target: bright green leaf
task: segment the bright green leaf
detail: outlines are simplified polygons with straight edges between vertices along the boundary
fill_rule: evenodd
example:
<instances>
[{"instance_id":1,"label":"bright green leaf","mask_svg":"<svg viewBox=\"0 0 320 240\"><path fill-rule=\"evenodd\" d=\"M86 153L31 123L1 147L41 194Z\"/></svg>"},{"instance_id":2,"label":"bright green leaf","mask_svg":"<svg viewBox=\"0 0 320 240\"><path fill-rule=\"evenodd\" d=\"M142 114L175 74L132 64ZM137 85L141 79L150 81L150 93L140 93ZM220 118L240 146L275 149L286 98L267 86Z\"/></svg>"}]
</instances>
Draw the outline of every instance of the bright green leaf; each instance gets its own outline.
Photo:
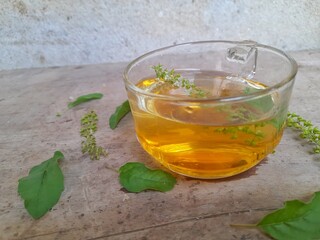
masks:
<instances>
[{"instance_id":1,"label":"bright green leaf","mask_svg":"<svg viewBox=\"0 0 320 240\"><path fill-rule=\"evenodd\" d=\"M62 159L64 156L60 151L56 151L53 157L32 168L30 171L28 176L23 178L19 179L18 192L24 200L24 205L27 210L32 217L36 219L41 217L47 212L57 203L64 188L64 177L62 172L58 164L58 160Z\"/></svg>"},{"instance_id":2,"label":"bright green leaf","mask_svg":"<svg viewBox=\"0 0 320 240\"><path fill-rule=\"evenodd\" d=\"M119 170L120 175L119 178L121 184L124 188L130 192L140 192L146 190L154 190L164 192L168 191L172 189L176 183L176 179L170 174L164 171L160 170L152 170L146 167L143 163L135 162L129 162L122 166Z\"/></svg>"},{"instance_id":3,"label":"bright green leaf","mask_svg":"<svg viewBox=\"0 0 320 240\"><path fill-rule=\"evenodd\" d=\"M103 94L99 93L93 93L85 95L79 97L74 101L69 103L68 106L68 108L71 108L76 106L82 103L90 101L96 99L101 99L103 96Z\"/></svg>"},{"instance_id":4,"label":"bright green leaf","mask_svg":"<svg viewBox=\"0 0 320 240\"><path fill-rule=\"evenodd\" d=\"M111 129L115 129L122 118L131 111L130 107L129 102L127 99L126 101L121 104L121 105L117 107L114 113L110 116L109 121L109 125Z\"/></svg>"},{"instance_id":5,"label":"bright green leaf","mask_svg":"<svg viewBox=\"0 0 320 240\"><path fill-rule=\"evenodd\" d=\"M261 229L274 238L280 240L302 240L320 239L320 192L316 192L312 200L308 203L304 203L300 201L296 200L286 202L284 208L278 210L264 217L257 225Z\"/></svg>"}]
</instances>

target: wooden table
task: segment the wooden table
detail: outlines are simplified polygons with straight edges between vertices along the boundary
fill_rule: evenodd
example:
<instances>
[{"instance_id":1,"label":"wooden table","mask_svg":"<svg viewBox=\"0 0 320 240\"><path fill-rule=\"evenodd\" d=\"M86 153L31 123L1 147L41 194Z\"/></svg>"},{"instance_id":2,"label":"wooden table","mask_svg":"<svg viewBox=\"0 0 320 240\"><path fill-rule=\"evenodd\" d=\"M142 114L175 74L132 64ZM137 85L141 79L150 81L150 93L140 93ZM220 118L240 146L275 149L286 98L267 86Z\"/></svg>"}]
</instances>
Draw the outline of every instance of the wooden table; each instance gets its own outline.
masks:
<instances>
[{"instance_id":1,"label":"wooden table","mask_svg":"<svg viewBox=\"0 0 320 240\"><path fill-rule=\"evenodd\" d=\"M126 63L112 64L107 63L98 65L63 67L6 71L0 71L0 229L0 239L139 239L208 239L229 240L270 239L257 230L231 227L231 223L255 223L272 210L283 206L284 201L294 199L309 200L313 192L320 190L320 165L319 156L309 155L310 147L306 142L298 140L297 133L287 129L282 140L275 153L266 158L260 165L238 176L222 180L203 181L177 176L178 183L172 191L165 193L148 191L137 194L124 192L118 181L118 174L109 168L118 168L128 161L140 161L151 167L157 167L150 157L143 151L135 137L131 115L127 115L115 131L108 128L108 119L114 108L127 98L121 76ZM65 177L65 189L58 203L52 210L39 220L33 220L26 211L17 190L18 179L27 175L31 167L51 157L56 150L62 151L66 157L60 164ZM291 102L291 110L313 121L316 125L320 126L319 102L320 92L320 50L291 53L300 65ZM80 118L91 109L95 109L99 117L99 128L96 135L98 143L109 150L109 156L98 161L91 161L87 155L82 155L80 145L82 139L79 135ZM68 110L67 105L70 99L90 92L102 92L105 98L90 102Z\"/></svg>"}]
</instances>

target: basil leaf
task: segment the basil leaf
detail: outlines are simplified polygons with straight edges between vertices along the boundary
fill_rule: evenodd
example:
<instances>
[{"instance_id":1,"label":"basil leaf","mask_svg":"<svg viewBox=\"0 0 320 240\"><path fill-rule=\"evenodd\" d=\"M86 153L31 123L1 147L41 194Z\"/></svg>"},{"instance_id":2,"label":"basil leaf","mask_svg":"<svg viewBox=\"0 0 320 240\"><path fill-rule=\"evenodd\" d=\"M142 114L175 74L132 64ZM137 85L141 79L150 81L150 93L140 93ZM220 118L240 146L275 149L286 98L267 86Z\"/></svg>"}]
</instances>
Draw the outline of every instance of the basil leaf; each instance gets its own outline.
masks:
<instances>
[{"instance_id":1,"label":"basil leaf","mask_svg":"<svg viewBox=\"0 0 320 240\"><path fill-rule=\"evenodd\" d=\"M265 113L271 110L274 105L274 103L271 96L265 96L258 99L248 101L248 105L249 104L253 107L260 110Z\"/></svg>"},{"instance_id":2,"label":"basil leaf","mask_svg":"<svg viewBox=\"0 0 320 240\"><path fill-rule=\"evenodd\" d=\"M284 126L287 118L287 108L282 108L284 109L281 109L277 116L278 117L273 118L270 122L277 130L278 131Z\"/></svg>"},{"instance_id":3,"label":"basil leaf","mask_svg":"<svg viewBox=\"0 0 320 240\"><path fill-rule=\"evenodd\" d=\"M284 208L276 211L264 217L257 225L261 229L274 238L280 240L288 240L286 239L295 240L302 240L320 239L320 192L315 192L313 199L309 203L305 203L297 200L289 201L286 202Z\"/></svg>"},{"instance_id":4,"label":"basil leaf","mask_svg":"<svg viewBox=\"0 0 320 240\"><path fill-rule=\"evenodd\" d=\"M274 103L271 96L267 95L268 96L260 97L257 99L251 100L247 102L249 104L256 109L258 109L262 111L263 112L267 112L272 109L272 108L274 105ZM262 90L263 89L259 89L251 88L248 87L244 89L244 94L249 94L257 92Z\"/></svg>"},{"instance_id":5,"label":"basil leaf","mask_svg":"<svg viewBox=\"0 0 320 240\"><path fill-rule=\"evenodd\" d=\"M103 94L99 93L92 93L90 94L84 95L79 97L74 101L69 103L68 106L69 109L74 107L82 103L90 101L96 99L101 99L103 96Z\"/></svg>"},{"instance_id":6,"label":"basil leaf","mask_svg":"<svg viewBox=\"0 0 320 240\"><path fill-rule=\"evenodd\" d=\"M170 174L164 171L160 170L152 170L146 167L143 163L135 162L129 162L122 166L119 170L120 176L119 174L119 179L120 183L124 188L130 192L134 192L137 193L146 190L154 190L164 192L168 191L172 189L176 183L176 179Z\"/></svg>"},{"instance_id":7,"label":"basil leaf","mask_svg":"<svg viewBox=\"0 0 320 240\"><path fill-rule=\"evenodd\" d=\"M131 111L130 107L129 102L127 99L126 101L121 104L121 105L117 107L114 113L110 116L109 121L109 125L111 129L115 129L122 118Z\"/></svg>"},{"instance_id":8,"label":"basil leaf","mask_svg":"<svg viewBox=\"0 0 320 240\"><path fill-rule=\"evenodd\" d=\"M60 151L56 151L53 157L32 168L30 171L28 176L23 178L19 179L18 192L24 200L24 205L27 210L31 216L35 219L37 219L41 217L53 207L57 203L64 188L64 177L62 172L58 164L58 160L62 159L64 156Z\"/></svg>"}]
</instances>

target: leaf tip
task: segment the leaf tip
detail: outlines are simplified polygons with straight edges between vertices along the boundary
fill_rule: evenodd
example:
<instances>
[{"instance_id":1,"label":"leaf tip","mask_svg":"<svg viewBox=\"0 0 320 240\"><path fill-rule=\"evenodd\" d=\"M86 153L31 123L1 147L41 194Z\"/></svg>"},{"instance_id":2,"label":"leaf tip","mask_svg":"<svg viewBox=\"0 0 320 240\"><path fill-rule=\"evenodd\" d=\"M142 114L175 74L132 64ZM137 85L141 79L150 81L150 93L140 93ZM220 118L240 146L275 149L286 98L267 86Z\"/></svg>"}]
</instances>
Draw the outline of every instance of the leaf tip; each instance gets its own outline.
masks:
<instances>
[{"instance_id":1,"label":"leaf tip","mask_svg":"<svg viewBox=\"0 0 320 240\"><path fill-rule=\"evenodd\" d=\"M71 103L68 103L67 107L68 105L68 109L71 109L73 106L73 102L69 102Z\"/></svg>"},{"instance_id":2,"label":"leaf tip","mask_svg":"<svg viewBox=\"0 0 320 240\"><path fill-rule=\"evenodd\" d=\"M55 151L54 153L54 157L52 157L56 159L60 159L64 158L64 156L62 152L60 151Z\"/></svg>"}]
</instances>

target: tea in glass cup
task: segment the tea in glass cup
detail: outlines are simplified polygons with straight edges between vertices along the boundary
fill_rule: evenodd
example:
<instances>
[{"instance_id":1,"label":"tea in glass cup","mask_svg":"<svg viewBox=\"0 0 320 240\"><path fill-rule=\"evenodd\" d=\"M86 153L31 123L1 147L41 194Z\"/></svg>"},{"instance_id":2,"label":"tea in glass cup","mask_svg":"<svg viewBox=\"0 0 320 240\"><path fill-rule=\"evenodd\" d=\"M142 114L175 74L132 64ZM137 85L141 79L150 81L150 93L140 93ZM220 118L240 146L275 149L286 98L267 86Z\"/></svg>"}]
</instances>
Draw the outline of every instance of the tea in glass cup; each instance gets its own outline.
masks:
<instances>
[{"instance_id":1,"label":"tea in glass cup","mask_svg":"<svg viewBox=\"0 0 320 240\"><path fill-rule=\"evenodd\" d=\"M296 62L282 51L250 41L239 42L223 41L206 41L181 44L160 49L146 54L138 58L129 64L124 73L124 79L135 124L136 135L142 147L157 161L172 171L190 177L206 179L222 178L232 176L248 170L257 164L273 151L280 141L284 130L288 107L295 76L297 72Z\"/></svg>"}]
</instances>

